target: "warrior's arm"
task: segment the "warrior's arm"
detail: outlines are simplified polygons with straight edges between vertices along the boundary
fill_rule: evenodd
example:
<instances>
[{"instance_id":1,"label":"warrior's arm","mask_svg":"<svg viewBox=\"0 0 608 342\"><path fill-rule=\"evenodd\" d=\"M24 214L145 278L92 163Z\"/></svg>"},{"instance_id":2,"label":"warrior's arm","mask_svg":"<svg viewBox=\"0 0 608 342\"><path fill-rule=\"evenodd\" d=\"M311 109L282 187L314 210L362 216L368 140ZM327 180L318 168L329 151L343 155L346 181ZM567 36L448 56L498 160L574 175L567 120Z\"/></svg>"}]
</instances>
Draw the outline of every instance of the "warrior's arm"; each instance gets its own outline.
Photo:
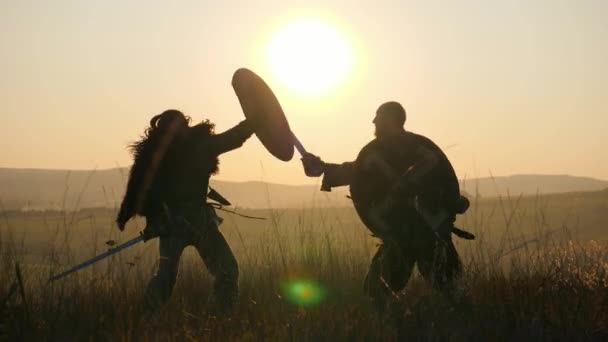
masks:
<instances>
[{"instance_id":1,"label":"warrior's arm","mask_svg":"<svg viewBox=\"0 0 608 342\"><path fill-rule=\"evenodd\" d=\"M224 153L241 147L246 140L253 134L253 129L251 123L245 119L235 126L222 133L210 136L208 142L205 146L208 151L214 155L219 155Z\"/></svg>"},{"instance_id":2,"label":"warrior's arm","mask_svg":"<svg viewBox=\"0 0 608 342\"><path fill-rule=\"evenodd\" d=\"M340 164L324 163L324 175L322 180L322 184L321 191L331 191L331 188L340 186L349 185L352 180L354 172L354 162L347 162Z\"/></svg>"},{"instance_id":3,"label":"warrior's arm","mask_svg":"<svg viewBox=\"0 0 608 342\"><path fill-rule=\"evenodd\" d=\"M332 187L342 186L350 184L354 173L354 162L347 162L340 164L324 163L319 156L309 153L305 153L302 157L302 161L306 175L310 177L317 177L323 175L321 190L330 192Z\"/></svg>"}]
</instances>

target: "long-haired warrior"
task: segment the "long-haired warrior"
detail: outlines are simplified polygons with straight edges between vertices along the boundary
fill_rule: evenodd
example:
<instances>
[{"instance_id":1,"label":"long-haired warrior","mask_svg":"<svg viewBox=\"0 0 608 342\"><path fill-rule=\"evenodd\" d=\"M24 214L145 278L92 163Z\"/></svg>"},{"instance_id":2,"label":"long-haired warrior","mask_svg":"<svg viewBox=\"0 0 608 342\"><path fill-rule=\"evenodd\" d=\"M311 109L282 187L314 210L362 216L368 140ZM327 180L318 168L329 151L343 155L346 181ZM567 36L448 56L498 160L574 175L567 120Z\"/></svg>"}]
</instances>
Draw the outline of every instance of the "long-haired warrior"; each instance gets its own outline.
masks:
<instances>
[{"instance_id":1,"label":"long-haired warrior","mask_svg":"<svg viewBox=\"0 0 608 342\"><path fill-rule=\"evenodd\" d=\"M210 176L218 172L218 155L239 148L253 133L250 123L246 120L225 132L214 134L214 124L206 120L196 125L190 126L191 119L178 110L168 110L151 118L150 126L139 141L131 145L134 159L126 191L116 222L121 232L131 217L138 215L146 217L146 228L143 233L149 238L159 236L160 256L158 270L145 291L145 307L154 310L169 299L177 277L179 259L185 247L194 246L210 272L215 278L212 302L222 309L232 308L238 292L238 265L233 253L218 228L220 219L206 201Z\"/></svg>"}]
</instances>

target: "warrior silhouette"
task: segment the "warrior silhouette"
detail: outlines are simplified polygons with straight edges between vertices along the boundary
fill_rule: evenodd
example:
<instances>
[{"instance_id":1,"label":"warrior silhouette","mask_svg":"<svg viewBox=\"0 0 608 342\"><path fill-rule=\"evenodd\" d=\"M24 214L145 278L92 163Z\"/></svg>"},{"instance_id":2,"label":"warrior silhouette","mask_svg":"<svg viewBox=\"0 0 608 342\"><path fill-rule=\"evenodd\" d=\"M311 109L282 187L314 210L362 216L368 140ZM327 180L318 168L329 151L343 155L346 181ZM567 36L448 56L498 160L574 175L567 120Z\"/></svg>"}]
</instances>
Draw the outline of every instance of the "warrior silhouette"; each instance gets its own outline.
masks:
<instances>
[{"instance_id":1,"label":"warrior silhouette","mask_svg":"<svg viewBox=\"0 0 608 342\"><path fill-rule=\"evenodd\" d=\"M218 228L221 220L206 200L210 176L218 172L218 155L239 148L254 133L247 119L222 134L214 134L214 125L207 120L190 127L190 118L176 110L168 110L151 118L149 127L142 138L131 146L134 158L125 195L116 221L121 232L129 219L138 214L146 218L146 228L143 233L149 237L160 236L160 258L158 270L146 289L145 304L148 309L155 309L169 299L177 277L179 260L184 248L190 245L195 247L209 271L215 278L212 302L222 309L228 309L233 305L238 292L238 265L233 253Z\"/></svg>"},{"instance_id":2,"label":"warrior silhouette","mask_svg":"<svg viewBox=\"0 0 608 342\"><path fill-rule=\"evenodd\" d=\"M471 234L454 227L456 214L463 213L468 207L468 201L461 196L457 177L447 157L429 138L404 130L406 112L398 102L387 102L378 107L374 121L376 138L366 145L360 152L355 161L338 164L326 163L313 154L305 154L302 159L306 174L313 177L324 175L321 190L330 191L332 187L349 185L354 205L363 222L374 235L383 241L373 258L363 287L382 311L393 296L404 288L416 263L423 277L436 288L449 294L453 292L455 279L460 275L462 268L460 260L451 238L451 232L466 238L472 238Z\"/></svg>"}]
</instances>

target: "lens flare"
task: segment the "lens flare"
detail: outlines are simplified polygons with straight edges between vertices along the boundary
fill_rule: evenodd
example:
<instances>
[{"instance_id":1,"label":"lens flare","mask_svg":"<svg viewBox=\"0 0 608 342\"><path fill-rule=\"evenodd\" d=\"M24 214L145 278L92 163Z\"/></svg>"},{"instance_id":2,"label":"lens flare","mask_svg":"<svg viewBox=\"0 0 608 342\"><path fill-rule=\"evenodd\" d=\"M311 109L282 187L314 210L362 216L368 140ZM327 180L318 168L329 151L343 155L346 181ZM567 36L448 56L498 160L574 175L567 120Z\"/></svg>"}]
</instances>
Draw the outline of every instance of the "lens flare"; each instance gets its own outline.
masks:
<instances>
[{"instance_id":1,"label":"lens flare","mask_svg":"<svg viewBox=\"0 0 608 342\"><path fill-rule=\"evenodd\" d=\"M282 284L282 289L285 296L288 300L294 304L305 306L313 306L321 302L325 297L326 290L319 284L313 281L299 279L301 280L295 280L287 281Z\"/></svg>"}]
</instances>

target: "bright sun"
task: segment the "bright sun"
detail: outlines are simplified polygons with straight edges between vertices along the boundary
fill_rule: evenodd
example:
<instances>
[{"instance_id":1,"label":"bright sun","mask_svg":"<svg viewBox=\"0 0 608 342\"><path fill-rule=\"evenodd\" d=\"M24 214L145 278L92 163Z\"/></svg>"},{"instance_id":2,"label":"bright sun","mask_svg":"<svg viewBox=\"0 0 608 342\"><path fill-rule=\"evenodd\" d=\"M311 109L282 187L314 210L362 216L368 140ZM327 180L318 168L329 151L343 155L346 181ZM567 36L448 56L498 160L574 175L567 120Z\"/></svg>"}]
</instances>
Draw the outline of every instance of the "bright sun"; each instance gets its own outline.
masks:
<instances>
[{"instance_id":1,"label":"bright sun","mask_svg":"<svg viewBox=\"0 0 608 342\"><path fill-rule=\"evenodd\" d=\"M346 78L354 63L353 51L347 40L336 28L317 18L300 18L289 23L274 34L266 50L266 60L272 72L279 81L292 90L302 95L309 96L316 96L325 94Z\"/></svg>"}]
</instances>

